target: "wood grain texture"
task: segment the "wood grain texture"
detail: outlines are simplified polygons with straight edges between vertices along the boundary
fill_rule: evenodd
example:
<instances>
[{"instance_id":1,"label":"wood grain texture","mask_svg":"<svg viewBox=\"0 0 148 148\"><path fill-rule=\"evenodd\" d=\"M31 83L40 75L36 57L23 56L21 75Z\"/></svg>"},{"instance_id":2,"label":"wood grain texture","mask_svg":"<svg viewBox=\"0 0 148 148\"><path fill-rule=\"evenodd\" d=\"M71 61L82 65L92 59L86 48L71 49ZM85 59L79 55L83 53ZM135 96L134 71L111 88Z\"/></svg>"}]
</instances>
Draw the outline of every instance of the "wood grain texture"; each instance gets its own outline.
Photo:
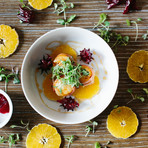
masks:
<instances>
[{"instance_id":1,"label":"wood grain texture","mask_svg":"<svg viewBox=\"0 0 148 148\"><path fill-rule=\"evenodd\" d=\"M21 85L14 85L10 81L8 88L8 93L12 99L14 107L14 111L11 120L4 128L0 129L0 135L3 135L13 133L20 133L22 136L22 140L15 146L18 148L24 148L25 144L26 136L28 132L24 130L18 129L10 129L9 126L13 124L19 125L22 118L24 122L30 121L30 128L39 123L48 123L53 125L58 128L62 136L75 134L79 137L72 145L71 148L93 148L96 141L100 142L104 147L107 141L112 141L113 143L109 145L109 147L116 148L122 147L123 148L133 148L137 147L142 148L148 148L148 99L143 103L137 100L128 105L137 115L139 119L140 123L137 133L129 139L117 139L112 136L108 131L106 127L106 122L107 116L115 104L121 105L125 105L132 97L125 91L129 88L132 88L135 93L144 96L146 99L146 96L141 88L148 87L148 84L137 84L131 81L126 73L126 69L127 61L131 54L135 51L142 49L147 50L148 48L148 40L144 40L140 37L148 30L148 0L137 0L137 3L140 9L137 11L124 15L122 13L124 9L124 5L108 10L106 9L107 5L104 0L67 0L75 4L75 8L67 12L67 15L76 14L78 15L77 19L69 26L82 27L98 33L92 29L94 25L98 21L100 13L104 13L108 14L111 26L115 31L119 32L124 35L129 35L131 38L131 40L127 47L118 47L118 52L115 53L119 66L120 73L120 77L119 84L115 97L111 103L104 112L95 118L94 120L98 121L99 125L97 129L95 134L91 134L87 137L84 137L85 133L85 127L88 123L79 124L75 125L68 125L58 124L47 120L34 111L27 101L24 95L22 90ZM15 28L18 33L20 38L20 42L19 46L17 50L13 55L8 58L4 59L0 59L0 66L11 68L10 65L14 66L18 66L21 71L21 65L24 57L29 48L36 39L48 31L62 26L56 23L57 18L63 18L53 13L53 4L51 7L41 11L36 11L36 18L33 24L20 24L18 19L16 15L18 11L19 5L19 0L0 0L0 24L4 24L9 25ZM135 33L135 29L132 27L127 27L125 20L130 19L135 20L140 17L144 20L139 23L139 38L137 42L134 42ZM61 148L66 148L67 144L68 143L63 140ZM0 148L6 148L9 146L6 144L0 144ZM0 89L4 89L4 83L0 82Z\"/></svg>"}]
</instances>

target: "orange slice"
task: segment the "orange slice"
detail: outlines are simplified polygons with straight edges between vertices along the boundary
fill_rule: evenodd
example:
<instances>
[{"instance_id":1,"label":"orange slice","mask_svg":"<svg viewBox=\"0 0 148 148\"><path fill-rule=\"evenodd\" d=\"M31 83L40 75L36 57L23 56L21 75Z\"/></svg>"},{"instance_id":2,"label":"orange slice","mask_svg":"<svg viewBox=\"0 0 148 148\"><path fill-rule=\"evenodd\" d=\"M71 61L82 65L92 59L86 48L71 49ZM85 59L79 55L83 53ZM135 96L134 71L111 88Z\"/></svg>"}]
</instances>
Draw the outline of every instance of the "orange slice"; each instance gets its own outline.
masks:
<instances>
[{"instance_id":1,"label":"orange slice","mask_svg":"<svg viewBox=\"0 0 148 148\"><path fill-rule=\"evenodd\" d=\"M29 148L59 148L61 143L61 137L57 131L56 128L50 125L46 124L40 124L38 125L33 127L27 136L26 143L26 147Z\"/></svg>"},{"instance_id":2,"label":"orange slice","mask_svg":"<svg viewBox=\"0 0 148 148\"><path fill-rule=\"evenodd\" d=\"M19 42L19 38L17 32L9 26L7 25L0 25L0 58L5 58L9 56L15 52L15 51L18 46Z\"/></svg>"},{"instance_id":3,"label":"orange slice","mask_svg":"<svg viewBox=\"0 0 148 148\"><path fill-rule=\"evenodd\" d=\"M28 0L29 3L34 9L41 10L46 8L52 4L53 0Z\"/></svg>"},{"instance_id":4,"label":"orange slice","mask_svg":"<svg viewBox=\"0 0 148 148\"><path fill-rule=\"evenodd\" d=\"M115 109L113 109L108 117L107 122L107 127L109 131L114 137L119 138L123 138L125 139L131 136L136 132L138 127L138 123L139 123L136 115L129 107L123 106L121 107L119 107Z\"/></svg>"},{"instance_id":5,"label":"orange slice","mask_svg":"<svg viewBox=\"0 0 148 148\"><path fill-rule=\"evenodd\" d=\"M144 83L148 82L148 51L143 50L139 50L139 51L134 52L131 56L128 61L127 68L127 72L130 78L135 82Z\"/></svg>"}]
</instances>

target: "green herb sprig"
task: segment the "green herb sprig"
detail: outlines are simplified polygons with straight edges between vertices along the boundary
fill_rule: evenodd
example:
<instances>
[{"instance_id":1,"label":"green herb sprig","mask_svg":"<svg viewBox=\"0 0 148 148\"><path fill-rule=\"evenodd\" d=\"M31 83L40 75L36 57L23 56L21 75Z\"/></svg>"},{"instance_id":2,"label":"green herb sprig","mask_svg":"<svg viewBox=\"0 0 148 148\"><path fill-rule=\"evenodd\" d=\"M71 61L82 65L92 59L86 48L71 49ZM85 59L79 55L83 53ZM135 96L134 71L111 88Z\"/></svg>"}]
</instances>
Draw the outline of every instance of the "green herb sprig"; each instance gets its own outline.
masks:
<instances>
[{"instance_id":1,"label":"green herb sprig","mask_svg":"<svg viewBox=\"0 0 148 148\"><path fill-rule=\"evenodd\" d=\"M119 105L115 105L113 108L115 109L118 108Z\"/></svg>"},{"instance_id":2,"label":"green herb sprig","mask_svg":"<svg viewBox=\"0 0 148 148\"><path fill-rule=\"evenodd\" d=\"M127 92L131 94L132 98L132 100L130 100L127 104L131 103L133 101L138 99L139 100L142 102L146 101L145 100L144 97L140 96L136 94L137 95L134 95L132 89L128 89Z\"/></svg>"},{"instance_id":3,"label":"green herb sprig","mask_svg":"<svg viewBox=\"0 0 148 148\"><path fill-rule=\"evenodd\" d=\"M95 148L101 148L101 146L99 142L96 142L95 144Z\"/></svg>"},{"instance_id":4,"label":"green herb sprig","mask_svg":"<svg viewBox=\"0 0 148 148\"><path fill-rule=\"evenodd\" d=\"M106 42L110 44L112 42L114 42L112 46L112 48L118 49L117 48L118 45L125 46L128 44L130 38L128 37L130 36L123 36L119 33L113 32L110 28L110 22L106 21L107 19L107 15L105 13L101 13L103 14L100 14L100 18L98 22L94 27L94 29L97 28L97 29L100 33L100 35Z\"/></svg>"},{"instance_id":5,"label":"green herb sprig","mask_svg":"<svg viewBox=\"0 0 148 148\"><path fill-rule=\"evenodd\" d=\"M71 62L70 58L66 58L68 59L65 61L60 62L62 63L62 66L61 66L58 64L52 68L52 79L62 79L64 86L65 84L68 85L74 86L78 88L81 84L82 85L82 83L80 83L79 79L83 76L81 75L89 75L89 72L84 69L83 70L80 64L74 65L72 61ZM61 78L61 76L64 76L64 78Z\"/></svg>"},{"instance_id":6,"label":"green herb sprig","mask_svg":"<svg viewBox=\"0 0 148 148\"><path fill-rule=\"evenodd\" d=\"M139 18L135 21L131 20L131 21L127 19L126 22L128 26L131 26L131 24L135 24L136 30L136 34L135 41L137 41L138 37L139 32L138 34L139 31L138 26L138 22L141 22L142 20L143 19Z\"/></svg>"},{"instance_id":7,"label":"green herb sprig","mask_svg":"<svg viewBox=\"0 0 148 148\"><path fill-rule=\"evenodd\" d=\"M0 81L5 81L5 90L7 93L7 86L10 79L13 79L13 83L15 84L19 84L20 83L19 76L19 71L17 67L15 72L14 68L13 67L11 72L10 74L10 70L8 70L2 67L0 67Z\"/></svg>"},{"instance_id":8,"label":"green herb sprig","mask_svg":"<svg viewBox=\"0 0 148 148\"><path fill-rule=\"evenodd\" d=\"M70 24L76 17L76 15L75 14L70 16L67 20L66 11L66 9L69 9L74 8L74 4L72 3L68 3L64 2L67 0L59 0L60 4L59 6L57 3L54 3L54 9L55 9L54 13L58 13L56 14L59 15L63 13L64 15L64 19L58 19L57 22L58 24L65 25L65 26Z\"/></svg>"},{"instance_id":9,"label":"green herb sprig","mask_svg":"<svg viewBox=\"0 0 148 148\"><path fill-rule=\"evenodd\" d=\"M146 94L148 99L148 88L143 88L143 90Z\"/></svg>"},{"instance_id":10,"label":"green herb sprig","mask_svg":"<svg viewBox=\"0 0 148 148\"><path fill-rule=\"evenodd\" d=\"M11 124L10 128L18 128L25 129L29 132L30 132L29 125L29 121L28 123L24 123L21 119L21 124L24 126L12 125Z\"/></svg>"},{"instance_id":11,"label":"green herb sprig","mask_svg":"<svg viewBox=\"0 0 148 148\"><path fill-rule=\"evenodd\" d=\"M65 140L68 141L68 145L67 148L70 148L70 146L74 141L75 140L78 138L74 135L70 135L72 136L65 136Z\"/></svg>"},{"instance_id":12,"label":"green herb sprig","mask_svg":"<svg viewBox=\"0 0 148 148\"><path fill-rule=\"evenodd\" d=\"M22 4L22 8L26 8L25 7L31 10L30 6L29 8L26 4L24 4L23 0L20 0L20 1Z\"/></svg>"},{"instance_id":13,"label":"green herb sprig","mask_svg":"<svg viewBox=\"0 0 148 148\"><path fill-rule=\"evenodd\" d=\"M8 135L8 136L5 140L5 137L4 136L0 136L0 143L4 143L8 142L10 148L14 145L19 141L20 141L20 135L18 134L12 134Z\"/></svg>"},{"instance_id":14,"label":"green herb sprig","mask_svg":"<svg viewBox=\"0 0 148 148\"><path fill-rule=\"evenodd\" d=\"M148 31L147 29L147 33L143 34L142 37L145 41L148 37Z\"/></svg>"},{"instance_id":15,"label":"green herb sprig","mask_svg":"<svg viewBox=\"0 0 148 148\"><path fill-rule=\"evenodd\" d=\"M85 128L86 134L85 136L86 138L91 131L94 133L95 133L95 129L97 125L98 127L98 122L94 121L89 121L91 124L91 126L86 126L86 130Z\"/></svg>"},{"instance_id":16,"label":"green herb sprig","mask_svg":"<svg viewBox=\"0 0 148 148\"><path fill-rule=\"evenodd\" d=\"M87 137L91 130L92 131L93 130L92 127L88 126L87 125L85 130L86 132L85 137Z\"/></svg>"}]
</instances>

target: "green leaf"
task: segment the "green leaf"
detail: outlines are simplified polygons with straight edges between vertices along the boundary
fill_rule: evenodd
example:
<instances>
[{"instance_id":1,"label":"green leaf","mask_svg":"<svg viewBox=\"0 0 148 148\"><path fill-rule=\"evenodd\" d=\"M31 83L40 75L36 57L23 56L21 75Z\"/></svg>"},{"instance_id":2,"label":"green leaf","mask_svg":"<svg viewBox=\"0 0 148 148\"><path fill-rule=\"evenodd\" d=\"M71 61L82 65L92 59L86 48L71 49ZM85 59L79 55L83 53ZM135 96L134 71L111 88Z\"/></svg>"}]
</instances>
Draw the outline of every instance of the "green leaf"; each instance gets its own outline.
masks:
<instances>
[{"instance_id":1,"label":"green leaf","mask_svg":"<svg viewBox=\"0 0 148 148\"><path fill-rule=\"evenodd\" d=\"M104 22L104 23L106 27L110 26L110 23L107 21Z\"/></svg>"},{"instance_id":2,"label":"green leaf","mask_svg":"<svg viewBox=\"0 0 148 148\"><path fill-rule=\"evenodd\" d=\"M145 101L144 97L139 96L135 97L140 100L142 101L140 102L144 102Z\"/></svg>"},{"instance_id":3,"label":"green leaf","mask_svg":"<svg viewBox=\"0 0 148 148\"><path fill-rule=\"evenodd\" d=\"M88 76L89 74L89 72L87 70L83 69L82 68L82 73L84 76Z\"/></svg>"},{"instance_id":4,"label":"green leaf","mask_svg":"<svg viewBox=\"0 0 148 148\"><path fill-rule=\"evenodd\" d=\"M145 41L146 40L148 36L148 34L143 34L142 37Z\"/></svg>"},{"instance_id":5,"label":"green leaf","mask_svg":"<svg viewBox=\"0 0 148 148\"><path fill-rule=\"evenodd\" d=\"M54 9L57 10L58 6L58 4L56 3L54 3Z\"/></svg>"},{"instance_id":6,"label":"green leaf","mask_svg":"<svg viewBox=\"0 0 148 148\"><path fill-rule=\"evenodd\" d=\"M127 19L126 22L128 26L131 26L131 24L130 20Z\"/></svg>"},{"instance_id":7,"label":"green leaf","mask_svg":"<svg viewBox=\"0 0 148 148\"><path fill-rule=\"evenodd\" d=\"M142 21L142 18L138 18L137 20L138 22Z\"/></svg>"},{"instance_id":8,"label":"green leaf","mask_svg":"<svg viewBox=\"0 0 148 148\"><path fill-rule=\"evenodd\" d=\"M101 146L99 142L96 142L95 144L95 148L101 148Z\"/></svg>"},{"instance_id":9,"label":"green leaf","mask_svg":"<svg viewBox=\"0 0 148 148\"><path fill-rule=\"evenodd\" d=\"M3 137L5 136L0 136L0 143L4 143L8 141Z\"/></svg>"},{"instance_id":10,"label":"green leaf","mask_svg":"<svg viewBox=\"0 0 148 148\"><path fill-rule=\"evenodd\" d=\"M20 84L20 80L19 80L18 76L15 76L13 82L13 84Z\"/></svg>"},{"instance_id":11,"label":"green leaf","mask_svg":"<svg viewBox=\"0 0 148 148\"><path fill-rule=\"evenodd\" d=\"M143 92L144 90L147 95L148 97L148 88L143 88Z\"/></svg>"},{"instance_id":12,"label":"green leaf","mask_svg":"<svg viewBox=\"0 0 148 148\"><path fill-rule=\"evenodd\" d=\"M132 93L132 89L130 87L127 91L127 92Z\"/></svg>"},{"instance_id":13,"label":"green leaf","mask_svg":"<svg viewBox=\"0 0 148 148\"><path fill-rule=\"evenodd\" d=\"M107 15L105 13L101 13L100 15L100 19L98 23L98 25L99 25L105 22L107 18Z\"/></svg>"},{"instance_id":14,"label":"green leaf","mask_svg":"<svg viewBox=\"0 0 148 148\"><path fill-rule=\"evenodd\" d=\"M21 3L23 3L23 0L20 0Z\"/></svg>"},{"instance_id":15,"label":"green leaf","mask_svg":"<svg viewBox=\"0 0 148 148\"><path fill-rule=\"evenodd\" d=\"M72 3L70 3L70 7L73 8L74 8L74 4Z\"/></svg>"},{"instance_id":16,"label":"green leaf","mask_svg":"<svg viewBox=\"0 0 148 148\"><path fill-rule=\"evenodd\" d=\"M128 37L130 36L124 36L123 39L126 43L128 43L130 38Z\"/></svg>"},{"instance_id":17,"label":"green leaf","mask_svg":"<svg viewBox=\"0 0 148 148\"><path fill-rule=\"evenodd\" d=\"M74 15L71 15L67 21L69 23L71 23L76 17L75 13Z\"/></svg>"},{"instance_id":18,"label":"green leaf","mask_svg":"<svg viewBox=\"0 0 148 148\"><path fill-rule=\"evenodd\" d=\"M113 107L114 109L118 108L118 105L116 105Z\"/></svg>"},{"instance_id":19,"label":"green leaf","mask_svg":"<svg viewBox=\"0 0 148 148\"><path fill-rule=\"evenodd\" d=\"M65 23L66 23L64 19L58 19L57 22L58 24L65 25Z\"/></svg>"}]
</instances>

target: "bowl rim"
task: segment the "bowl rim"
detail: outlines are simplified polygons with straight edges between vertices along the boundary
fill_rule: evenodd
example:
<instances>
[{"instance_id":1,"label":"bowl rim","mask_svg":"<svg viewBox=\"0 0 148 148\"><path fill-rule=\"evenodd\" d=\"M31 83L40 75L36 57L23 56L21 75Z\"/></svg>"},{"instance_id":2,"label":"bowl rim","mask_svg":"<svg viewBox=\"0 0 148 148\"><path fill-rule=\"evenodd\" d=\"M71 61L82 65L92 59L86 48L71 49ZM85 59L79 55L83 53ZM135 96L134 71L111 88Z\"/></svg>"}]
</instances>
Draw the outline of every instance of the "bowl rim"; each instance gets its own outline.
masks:
<instances>
[{"instance_id":1,"label":"bowl rim","mask_svg":"<svg viewBox=\"0 0 148 148\"><path fill-rule=\"evenodd\" d=\"M86 29L79 27L60 27L62 28L57 28L49 31L42 35L38 38L35 41L30 47L25 55L22 65L21 75L21 79L22 83L21 84L23 92L25 96L25 97L33 109L39 114L45 118L54 122L62 124L78 124L83 123L87 121L91 120L101 114L109 105L113 99L116 93L118 87L119 81L119 68L117 60L115 55L111 48L100 36L93 32L87 29ZM115 62L117 66L116 69L117 67L117 74L116 83L117 81L113 96L112 95L112 100L111 98L109 102L108 100L108 103L100 113L95 114L90 118L87 120L72 122L67 122L61 121L57 119L53 119L49 117L48 117L36 109L29 99L29 97L28 97L23 84L24 83L23 76L25 62L29 53L31 52L31 50L36 43L42 38L43 38L49 34L57 31L63 30L64 29L80 29L84 31L87 31L95 35L99 38L104 42L106 43L106 44L110 49L115 58Z\"/></svg>"},{"instance_id":2,"label":"bowl rim","mask_svg":"<svg viewBox=\"0 0 148 148\"><path fill-rule=\"evenodd\" d=\"M12 116L13 110L13 106L12 101L8 94L4 91L1 89L0 90L0 94L4 95L8 102L9 106L9 111L8 115L9 117L1 123L0 124L0 128L4 127L10 120Z\"/></svg>"}]
</instances>

